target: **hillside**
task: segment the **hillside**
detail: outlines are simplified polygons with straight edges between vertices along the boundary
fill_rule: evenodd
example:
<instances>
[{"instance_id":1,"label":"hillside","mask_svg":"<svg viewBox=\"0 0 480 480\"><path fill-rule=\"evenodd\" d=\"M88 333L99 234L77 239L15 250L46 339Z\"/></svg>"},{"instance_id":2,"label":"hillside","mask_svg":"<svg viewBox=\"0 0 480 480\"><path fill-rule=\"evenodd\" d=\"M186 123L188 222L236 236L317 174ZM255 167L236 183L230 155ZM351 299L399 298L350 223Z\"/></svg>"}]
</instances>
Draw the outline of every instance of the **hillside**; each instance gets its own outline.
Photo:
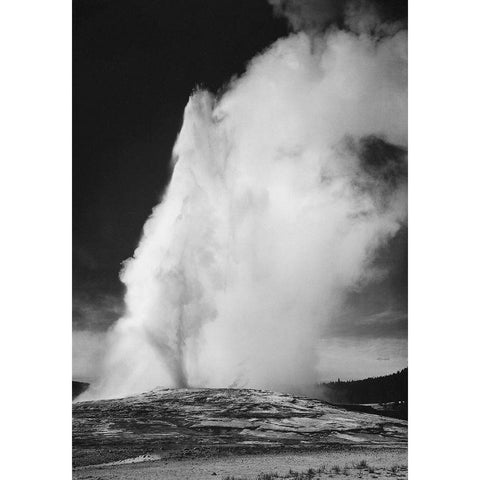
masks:
<instances>
[{"instance_id":1,"label":"hillside","mask_svg":"<svg viewBox=\"0 0 480 480\"><path fill-rule=\"evenodd\" d=\"M148 456L142 458L177 458L246 453L269 453L289 450L300 451L314 451L343 448L366 447L406 448L407 436L407 423L374 415L347 411L327 404L321 401L266 391L241 389L156 389L147 393L121 399L80 402L73 404L73 465L89 465Z\"/></svg>"}]
</instances>

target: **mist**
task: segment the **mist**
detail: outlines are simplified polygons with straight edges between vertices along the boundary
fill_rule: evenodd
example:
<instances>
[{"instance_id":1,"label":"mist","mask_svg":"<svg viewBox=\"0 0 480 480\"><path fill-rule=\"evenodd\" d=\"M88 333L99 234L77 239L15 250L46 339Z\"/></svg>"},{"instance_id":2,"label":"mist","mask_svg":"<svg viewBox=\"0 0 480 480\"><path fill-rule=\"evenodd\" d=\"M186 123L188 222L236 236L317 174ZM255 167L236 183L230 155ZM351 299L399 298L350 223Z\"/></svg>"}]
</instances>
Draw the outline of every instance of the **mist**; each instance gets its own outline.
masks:
<instances>
[{"instance_id":1,"label":"mist","mask_svg":"<svg viewBox=\"0 0 480 480\"><path fill-rule=\"evenodd\" d=\"M299 32L279 40L252 60L243 75L230 81L219 94L199 89L192 93L185 108L183 124L172 152L172 181L144 227L143 236L131 259L126 261L120 276L126 288L126 312L109 331L99 378L80 399L118 397L158 387L247 387L306 393L316 383L328 354L322 355L323 335L341 315L347 295L383 275L375 265L375 255L407 221L407 32L396 26L380 30L330 28L323 33Z\"/></svg>"}]
</instances>

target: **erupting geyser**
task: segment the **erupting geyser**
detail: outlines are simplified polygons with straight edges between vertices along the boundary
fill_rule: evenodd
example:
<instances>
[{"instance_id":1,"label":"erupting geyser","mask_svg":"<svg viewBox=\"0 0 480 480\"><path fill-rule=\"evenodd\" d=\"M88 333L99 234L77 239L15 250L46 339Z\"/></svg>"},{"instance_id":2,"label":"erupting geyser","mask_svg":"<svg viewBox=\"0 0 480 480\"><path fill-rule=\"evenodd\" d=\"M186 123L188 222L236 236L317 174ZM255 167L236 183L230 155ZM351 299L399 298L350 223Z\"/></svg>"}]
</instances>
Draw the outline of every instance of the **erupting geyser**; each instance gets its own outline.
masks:
<instances>
[{"instance_id":1,"label":"erupting geyser","mask_svg":"<svg viewBox=\"0 0 480 480\"><path fill-rule=\"evenodd\" d=\"M316 382L317 344L326 325L338 315L347 292L377 274L371 264L377 248L393 236L406 220L407 70L407 31L392 27L389 35L374 36L368 33L333 29L317 37L300 32L280 40L252 61L243 77L234 80L219 98L205 91L195 91L185 108L184 122L173 151L174 168L169 188L145 225L143 237L132 258L126 262L121 277L126 286L126 313L109 333L108 349L99 381L82 398L121 396L159 386L240 386L301 391Z\"/></svg>"}]
</instances>

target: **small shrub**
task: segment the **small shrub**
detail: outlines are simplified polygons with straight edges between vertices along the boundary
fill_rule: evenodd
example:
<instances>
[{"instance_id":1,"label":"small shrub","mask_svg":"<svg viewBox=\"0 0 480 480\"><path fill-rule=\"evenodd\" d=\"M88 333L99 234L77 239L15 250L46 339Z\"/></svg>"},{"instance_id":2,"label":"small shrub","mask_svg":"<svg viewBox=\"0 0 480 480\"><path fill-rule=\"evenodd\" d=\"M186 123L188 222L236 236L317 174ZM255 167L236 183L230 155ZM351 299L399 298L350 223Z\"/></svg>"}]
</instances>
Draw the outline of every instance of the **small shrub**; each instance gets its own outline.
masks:
<instances>
[{"instance_id":1,"label":"small shrub","mask_svg":"<svg viewBox=\"0 0 480 480\"><path fill-rule=\"evenodd\" d=\"M362 460L354 466L359 469L363 469L368 468L368 464L366 460Z\"/></svg>"},{"instance_id":2,"label":"small shrub","mask_svg":"<svg viewBox=\"0 0 480 480\"><path fill-rule=\"evenodd\" d=\"M341 470L339 466L338 465L334 465L331 469L332 472L338 474L342 471Z\"/></svg>"},{"instance_id":3,"label":"small shrub","mask_svg":"<svg viewBox=\"0 0 480 480\"><path fill-rule=\"evenodd\" d=\"M276 478L279 478L279 474L275 472L270 472L272 473L263 473L257 476L257 480L272 480Z\"/></svg>"}]
</instances>

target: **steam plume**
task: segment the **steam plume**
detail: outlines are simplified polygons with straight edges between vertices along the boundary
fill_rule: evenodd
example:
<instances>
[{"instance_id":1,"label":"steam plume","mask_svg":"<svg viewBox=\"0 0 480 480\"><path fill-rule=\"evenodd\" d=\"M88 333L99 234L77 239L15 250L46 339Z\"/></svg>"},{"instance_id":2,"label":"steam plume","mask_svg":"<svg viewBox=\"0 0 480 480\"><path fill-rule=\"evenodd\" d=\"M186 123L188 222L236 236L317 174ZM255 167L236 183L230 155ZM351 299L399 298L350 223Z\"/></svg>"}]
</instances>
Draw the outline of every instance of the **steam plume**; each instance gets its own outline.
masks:
<instances>
[{"instance_id":1,"label":"steam plume","mask_svg":"<svg viewBox=\"0 0 480 480\"><path fill-rule=\"evenodd\" d=\"M145 224L143 237L132 258L126 262L121 278L126 286L127 314L111 329L101 380L83 398L119 396L158 386L240 386L303 391L316 381L317 349L324 329L341 310L345 294L376 276L372 263L377 248L393 236L406 220L407 75L406 30L380 37L333 29L313 36L302 31L280 40L251 62L244 76L233 81L221 97L200 90L193 93L185 109L184 122L173 151L174 166L171 182L162 200Z\"/></svg>"},{"instance_id":2,"label":"steam plume","mask_svg":"<svg viewBox=\"0 0 480 480\"><path fill-rule=\"evenodd\" d=\"M294 31L299 31L301 30L309 32L322 31L328 24L342 19L345 4L347 0L268 0L270 4L274 7L274 11L277 15L281 15L286 17Z\"/></svg>"}]
</instances>

